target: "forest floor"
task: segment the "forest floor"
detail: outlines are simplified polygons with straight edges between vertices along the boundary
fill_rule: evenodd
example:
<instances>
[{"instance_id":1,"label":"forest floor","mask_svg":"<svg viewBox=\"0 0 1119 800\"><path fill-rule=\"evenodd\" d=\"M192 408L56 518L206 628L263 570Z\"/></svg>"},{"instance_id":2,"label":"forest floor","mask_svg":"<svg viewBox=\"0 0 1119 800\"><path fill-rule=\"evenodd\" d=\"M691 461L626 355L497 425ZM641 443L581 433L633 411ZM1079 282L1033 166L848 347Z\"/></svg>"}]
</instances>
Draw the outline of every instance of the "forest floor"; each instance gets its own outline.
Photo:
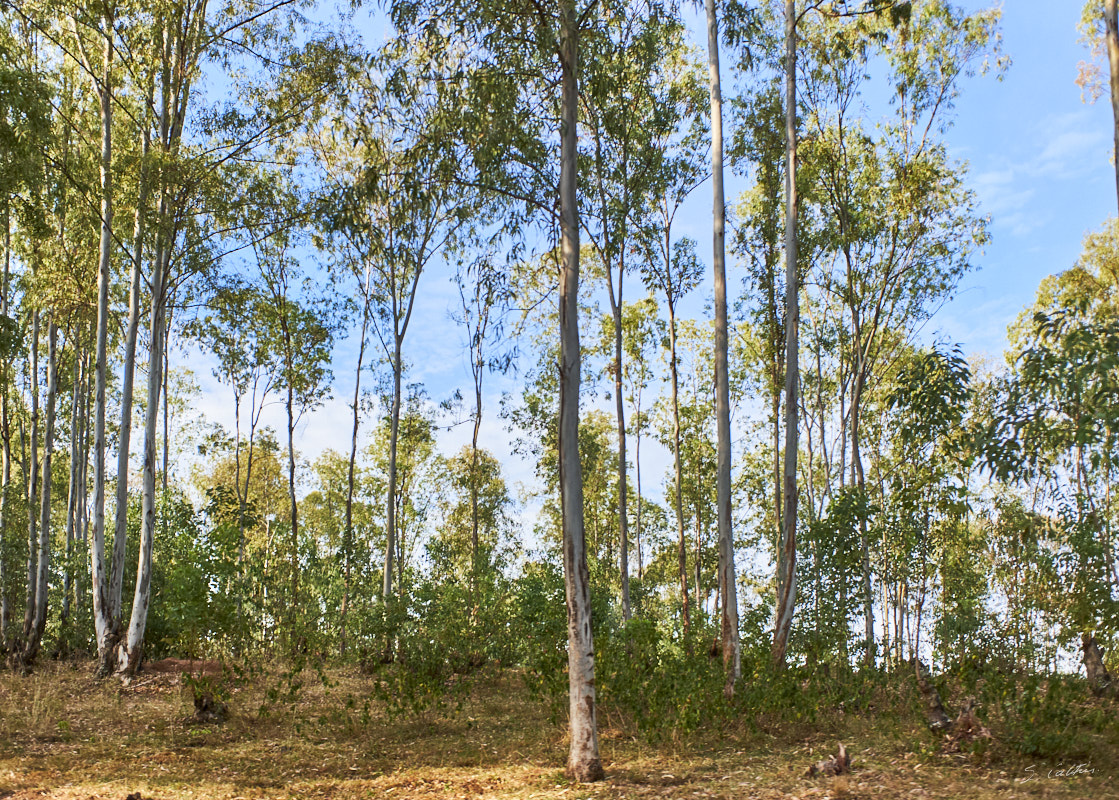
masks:
<instances>
[{"instance_id":1,"label":"forest floor","mask_svg":"<svg viewBox=\"0 0 1119 800\"><path fill-rule=\"evenodd\" d=\"M520 676L513 672L483 674L454 716L430 713L404 722L362 712L360 698L369 696L368 678L354 672L332 672L327 687L310 672L300 690L281 699L275 676L258 675L228 690L229 719L221 724L194 721L193 685L176 668L144 673L127 686L114 679L95 681L88 663L46 664L27 678L0 672L0 800L104 798L143 800L290 798L474 799L481 798L829 798L849 800L900 798L1119 798L1119 754L1080 765L1029 760L996 745L978 756L946 752L912 715L833 715L809 725L723 725L652 744L606 713L599 721L606 780L592 785L571 784L563 772L566 747L564 726L549 719L545 704L529 699ZM808 778L807 767L834 751L841 738L854 760L850 776Z\"/></svg>"}]
</instances>

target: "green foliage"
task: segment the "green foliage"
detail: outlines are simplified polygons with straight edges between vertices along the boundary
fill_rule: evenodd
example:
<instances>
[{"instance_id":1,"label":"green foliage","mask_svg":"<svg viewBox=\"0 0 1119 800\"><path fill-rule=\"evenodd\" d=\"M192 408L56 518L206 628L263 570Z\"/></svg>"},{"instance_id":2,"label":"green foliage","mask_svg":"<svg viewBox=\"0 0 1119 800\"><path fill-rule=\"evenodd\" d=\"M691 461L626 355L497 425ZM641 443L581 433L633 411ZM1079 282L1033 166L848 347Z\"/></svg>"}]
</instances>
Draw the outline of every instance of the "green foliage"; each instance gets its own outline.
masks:
<instances>
[{"instance_id":1,"label":"green foliage","mask_svg":"<svg viewBox=\"0 0 1119 800\"><path fill-rule=\"evenodd\" d=\"M514 623L512 632L519 647L519 660L524 669L524 678L531 696L548 703L552 719L557 720L565 708L567 688L566 664L567 660L567 638L565 589L561 570L552 563L544 562L528 563L517 581L514 603Z\"/></svg>"},{"instance_id":2,"label":"green foliage","mask_svg":"<svg viewBox=\"0 0 1119 800\"><path fill-rule=\"evenodd\" d=\"M995 733L1012 748L1023 755L1049 759L1090 757L1105 734L1116 735L1115 712L1092 697L1084 681L1075 676L1065 675L1014 674L1005 676L989 672L982 696L992 709L993 720L996 724Z\"/></svg>"},{"instance_id":3,"label":"green foliage","mask_svg":"<svg viewBox=\"0 0 1119 800\"><path fill-rule=\"evenodd\" d=\"M184 496L178 494L161 500L153 558L152 601L145 638L147 658L154 660L169 655L199 657L212 657L224 651L223 643L237 641L236 593L234 587L236 564L236 528L227 521L208 529ZM211 509L221 501L216 492L211 501Z\"/></svg>"},{"instance_id":4,"label":"green foliage","mask_svg":"<svg viewBox=\"0 0 1119 800\"><path fill-rule=\"evenodd\" d=\"M630 719L642 734L654 741L693 732L703 724L723 717L727 712L727 705L723 699L722 686L725 680L721 660L708 652L712 642L717 640L718 632L713 623L702 624L694 617L692 628L686 639L677 624L633 617L626 625L610 630L596 630L596 682L599 700L607 713L618 712Z\"/></svg>"}]
</instances>

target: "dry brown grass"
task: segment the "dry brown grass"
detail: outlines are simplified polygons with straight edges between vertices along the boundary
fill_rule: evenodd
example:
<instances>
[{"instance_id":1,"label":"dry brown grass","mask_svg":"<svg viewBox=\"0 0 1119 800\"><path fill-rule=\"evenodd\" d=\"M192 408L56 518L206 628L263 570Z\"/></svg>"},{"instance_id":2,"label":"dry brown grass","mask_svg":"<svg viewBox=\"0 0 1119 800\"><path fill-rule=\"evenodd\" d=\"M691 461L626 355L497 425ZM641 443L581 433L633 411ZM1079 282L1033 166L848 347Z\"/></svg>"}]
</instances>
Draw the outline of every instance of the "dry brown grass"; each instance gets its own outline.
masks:
<instances>
[{"instance_id":1,"label":"dry brown grass","mask_svg":"<svg viewBox=\"0 0 1119 800\"><path fill-rule=\"evenodd\" d=\"M310 677L295 701L259 714L268 686L279 686L277 676L261 676L228 692L232 718L220 727L193 724L190 692L175 673L148 673L127 687L114 680L96 681L87 666L48 664L30 677L0 674L0 800L142 797L146 800L290 798L472 799L477 798L839 798L850 800L990 798L1119 798L1119 761L1088 766L1095 773L1049 778L1053 766L1003 755L978 761L962 754L913 753L910 744L930 741L919 729L858 717L785 736L726 726L654 747L606 714L601 749L608 779L596 785L573 785L564 776L564 729L549 722L543 706L528 699L516 674L483 675L459 714L450 719L433 716L411 721L390 721L374 711L364 720L361 708L370 679L355 673L332 673L329 688ZM854 759L853 774L830 778L807 778L805 768L834 749L841 735Z\"/></svg>"}]
</instances>

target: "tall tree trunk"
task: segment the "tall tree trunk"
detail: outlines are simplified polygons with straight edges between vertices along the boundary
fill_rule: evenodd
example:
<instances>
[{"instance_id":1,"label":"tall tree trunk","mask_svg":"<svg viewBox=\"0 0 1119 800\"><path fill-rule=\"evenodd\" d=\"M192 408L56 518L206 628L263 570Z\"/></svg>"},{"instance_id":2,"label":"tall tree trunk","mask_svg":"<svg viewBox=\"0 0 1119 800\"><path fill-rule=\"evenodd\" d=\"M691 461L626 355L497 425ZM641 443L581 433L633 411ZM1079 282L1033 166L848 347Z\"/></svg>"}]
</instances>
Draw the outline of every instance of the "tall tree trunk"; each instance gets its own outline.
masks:
<instances>
[{"instance_id":1,"label":"tall tree trunk","mask_svg":"<svg viewBox=\"0 0 1119 800\"><path fill-rule=\"evenodd\" d=\"M578 436L581 357L578 318L579 246L577 179L577 130L578 88L577 21L574 0L562 0L560 7L561 120L560 125L560 221L562 266L559 303L560 339L558 440L568 641L570 751L567 766L569 774L582 783L604 778L598 747L595 699L593 636L583 514L583 488Z\"/></svg>"},{"instance_id":2,"label":"tall tree trunk","mask_svg":"<svg viewBox=\"0 0 1119 800\"><path fill-rule=\"evenodd\" d=\"M98 284L94 413L94 479L93 532L91 549L93 607L98 659L97 674L104 676L111 672L115 646L120 634L110 590L110 578L105 565L106 396L108 351L107 336L109 321L109 286L112 279L111 249L112 244L113 194L111 166L112 154L112 72L114 19L110 5L106 2L106 11L103 21L105 39L102 74L96 86L100 101L101 145L100 181L101 185L101 224Z\"/></svg>"},{"instance_id":3,"label":"tall tree trunk","mask_svg":"<svg viewBox=\"0 0 1119 800\"><path fill-rule=\"evenodd\" d=\"M367 265L363 298L362 322L359 343L359 350L355 375L351 445L347 471L347 491L343 543L343 593L340 606L339 656L344 656L347 642L346 622L350 601L352 566L353 534L353 501L355 490L355 471L360 415L360 387L368 329L370 305L371 271Z\"/></svg>"},{"instance_id":4,"label":"tall tree trunk","mask_svg":"<svg viewBox=\"0 0 1119 800\"><path fill-rule=\"evenodd\" d=\"M797 20L795 0L786 0L786 146L787 150L785 247L786 251L786 361L785 387L786 411L785 415L786 435L784 465L783 520L778 549L777 610L772 657L776 668L784 667L795 603L796 589L796 540L798 489L796 477L799 442L798 431L799 352L798 329L799 324L797 200L797 140L796 95Z\"/></svg>"},{"instance_id":5,"label":"tall tree trunk","mask_svg":"<svg viewBox=\"0 0 1119 800\"><path fill-rule=\"evenodd\" d=\"M1117 0L1104 0L1104 16L1110 80L1110 94L1113 112L1114 128L1114 156L1116 173L1117 199L1119 199L1119 12L1117 12Z\"/></svg>"},{"instance_id":6,"label":"tall tree trunk","mask_svg":"<svg viewBox=\"0 0 1119 800\"><path fill-rule=\"evenodd\" d=\"M722 99L721 93L718 28L715 0L705 0L708 36L712 144L713 210L713 252L715 311L715 378L717 433L717 494L719 569L718 587L722 598L721 632L723 657L726 676L725 694L732 696L741 668L738 622L737 593L731 511L731 447L728 348L728 322L725 262L725 215L723 173Z\"/></svg>"},{"instance_id":7,"label":"tall tree trunk","mask_svg":"<svg viewBox=\"0 0 1119 800\"><path fill-rule=\"evenodd\" d=\"M874 630L874 618L873 595L869 550L869 541L866 517L865 513L859 513L859 532L863 579L863 595L866 647L864 654L864 664L871 668L876 662L876 642ZM864 386L862 351L860 346L857 361L851 405L851 423L850 428L852 468L852 481L858 489L861 500L865 504L865 476L861 456L860 438L861 434L860 424L862 394ZM856 342L861 341L858 333L859 327L856 322Z\"/></svg>"},{"instance_id":8,"label":"tall tree trunk","mask_svg":"<svg viewBox=\"0 0 1119 800\"><path fill-rule=\"evenodd\" d=\"M679 407L678 363L676 351L676 326L674 302L671 296L668 300L671 389L673 420L674 499L677 528L677 551L678 569L682 599L682 609L685 638L690 630L690 615L686 557L686 544L684 526L682 491L681 429Z\"/></svg>"},{"instance_id":9,"label":"tall tree trunk","mask_svg":"<svg viewBox=\"0 0 1119 800\"><path fill-rule=\"evenodd\" d=\"M71 342L73 354L71 405L70 422L70 456L67 501L66 532L66 562L65 567L63 603L60 620L60 648L64 643L71 611L73 584L73 549L76 543L79 521L79 513L78 504L80 496L79 478L81 474L79 456L81 449L80 419L82 346L79 327L74 334L68 336Z\"/></svg>"},{"instance_id":10,"label":"tall tree trunk","mask_svg":"<svg viewBox=\"0 0 1119 800\"><path fill-rule=\"evenodd\" d=\"M155 522L155 480L157 449L157 434L166 344L168 332L167 317L171 264L176 234L175 215L176 211L175 180L170 170L161 166L158 179L159 199L156 218L158 227L154 249L151 282L151 305L148 398L145 417L141 510L141 528L135 592L126 642L121 646L117 661L118 670L125 675L134 674L140 663L150 599ZM187 66L195 56L201 29L204 23L206 5L203 1L196 6L177 9L172 18L164 22L161 54L159 148L162 164L169 164L177 158L191 89L191 72Z\"/></svg>"},{"instance_id":11,"label":"tall tree trunk","mask_svg":"<svg viewBox=\"0 0 1119 800\"><path fill-rule=\"evenodd\" d=\"M618 444L617 485L620 546L619 563L623 620L628 621L631 617L628 557L629 548L625 418L622 379L623 359L622 314L624 269L624 255L619 254L619 280L616 295L609 267L607 276L608 292L614 327L614 383Z\"/></svg>"},{"instance_id":12,"label":"tall tree trunk","mask_svg":"<svg viewBox=\"0 0 1119 800\"><path fill-rule=\"evenodd\" d=\"M157 436L164 363L162 358L166 332L165 320L167 271L171 255L170 238L166 204L161 197L160 219L164 232L153 263L150 327L151 347L149 361L148 391L145 415L141 510L141 530L135 590L126 641L121 646L118 661L118 671L127 675L135 674L140 662L149 604L156 516L155 497L156 461L158 451Z\"/></svg>"},{"instance_id":13,"label":"tall tree trunk","mask_svg":"<svg viewBox=\"0 0 1119 800\"><path fill-rule=\"evenodd\" d=\"M7 591L7 560L4 540L9 521L8 499L11 480L11 432L8 402L9 400L11 364L5 357L0 363L0 457L2 461L0 465L0 656L8 651L10 638L11 612ZM4 262L0 301L0 315L7 319L9 312L11 239L10 232L10 207L8 198L4 198Z\"/></svg>"},{"instance_id":14,"label":"tall tree trunk","mask_svg":"<svg viewBox=\"0 0 1119 800\"><path fill-rule=\"evenodd\" d=\"M164 328L163 356L162 415L162 449L161 486L160 501L162 528L162 535L166 538L168 531L168 513L169 449L169 384L170 367L169 358L170 353L169 340L171 333L171 319L173 312L173 298L168 304Z\"/></svg>"},{"instance_id":15,"label":"tall tree trunk","mask_svg":"<svg viewBox=\"0 0 1119 800\"><path fill-rule=\"evenodd\" d=\"M41 646L42 637L45 630L48 607L51 525L52 458L53 454L55 416L58 384L57 355L57 328L52 317L48 324L48 378L45 417L42 477L40 493L41 506L40 511L36 585L34 612L29 634L25 642L22 660L24 669L29 669L36 659Z\"/></svg>"},{"instance_id":16,"label":"tall tree trunk","mask_svg":"<svg viewBox=\"0 0 1119 800\"><path fill-rule=\"evenodd\" d=\"M39 426L39 370L38 353L40 341L40 310L35 308L32 315L32 329L28 383L31 404L29 474L27 483L28 539L26 592L24 621L22 632L21 653L26 642L30 639L34 620L38 575L38 511L36 504L39 488L39 469L38 448Z\"/></svg>"},{"instance_id":17,"label":"tall tree trunk","mask_svg":"<svg viewBox=\"0 0 1119 800\"><path fill-rule=\"evenodd\" d=\"M641 538L642 528L642 499L640 457L641 429L641 391L638 387L635 414L637 423L635 433L635 488L636 492L635 505L635 540L638 563L638 581L643 580L643 562Z\"/></svg>"},{"instance_id":18,"label":"tall tree trunk","mask_svg":"<svg viewBox=\"0 0 1119 800\"><path fill-rule=\"evenodd\" d=\"M75 539L78 551L84 553L90 540L89 523L89 479L91 411L92 389L91 377L93 357L87 346L82 361L80 375L81 389L80 393L79 432L78 498L75 525ZM85 573L84 569L76 571L74 585L74 605L81 605L81 599L85 596L82 584Z\"/></svg>"},{"instance_id":19,"label":"tall tree trunk","mask_svg":"<svg viewBox=\"0 0 1119 800\"><path fill-rule=\"evenodd\" d=\"M115 518L110 585L110 613L113 619L120 619L123 577L127 535L128 482L136 345L140 320L141 268L149 187L149 167L150 135L144 110L142 127L139 190L134 222L128 319L126 328L124 360L121 389L121 409L118 452ZM150 91L147 98L150 105L152 95Z\"/></svg>"},{"instance_id":20,"label":"tall tree trunk","mask_svg":"<svg viewBox=\"0 0 1119 800\"><path fill-rule=\"evenodd\" d=\"M299 600L299 524L295 485L295 475L296 467L294 445L294 435L295 419L294 415L293 360L292 344L290 334L285 331L285 337L289 338L286 344L288 351L288 381L286 405L287 428L288 474L288 494L290 513L290 580L289 617L290 635L296 636L295 624L298 618Z\"/></svg>"}]
</instances>

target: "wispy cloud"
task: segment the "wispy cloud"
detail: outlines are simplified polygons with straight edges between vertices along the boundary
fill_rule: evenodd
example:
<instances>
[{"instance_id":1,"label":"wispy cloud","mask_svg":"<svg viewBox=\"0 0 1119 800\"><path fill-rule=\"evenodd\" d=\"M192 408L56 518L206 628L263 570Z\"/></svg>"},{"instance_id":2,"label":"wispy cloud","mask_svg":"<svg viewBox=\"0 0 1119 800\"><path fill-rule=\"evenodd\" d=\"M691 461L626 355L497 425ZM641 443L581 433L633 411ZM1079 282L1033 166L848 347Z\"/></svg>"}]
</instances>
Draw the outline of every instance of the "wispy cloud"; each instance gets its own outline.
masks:
<instances>
[{"instance_id":1,"label":"wispy cloud","mask_svg":"<svg viewBox=\"0 0 1119 800\"><path fill-rule=\"evenodd\" d=\"M991 158L986 168L976 173L971 180L983 210L990 215L995 226L1009 229L1014 236L1025 236L1043 227L1054 218L1049 204L1055 190L1096 177L1109 156L1109 142L1105 131L1096 126L1088 109L1043 117L1024 131L1017 144L1010 151Z\"/></svg>"}]
</instances>

